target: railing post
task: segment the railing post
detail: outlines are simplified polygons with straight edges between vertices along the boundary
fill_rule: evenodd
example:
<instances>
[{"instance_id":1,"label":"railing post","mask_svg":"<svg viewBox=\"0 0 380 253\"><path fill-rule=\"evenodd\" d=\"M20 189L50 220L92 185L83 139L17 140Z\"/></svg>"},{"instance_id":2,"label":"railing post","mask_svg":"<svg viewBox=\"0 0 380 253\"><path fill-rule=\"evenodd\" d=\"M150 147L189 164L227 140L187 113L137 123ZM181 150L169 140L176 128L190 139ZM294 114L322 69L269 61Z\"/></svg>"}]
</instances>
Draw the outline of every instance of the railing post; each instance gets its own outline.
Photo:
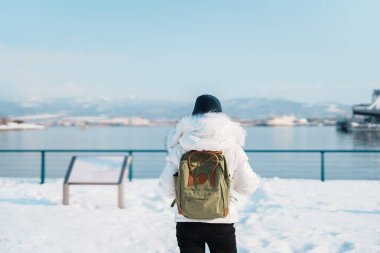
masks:
<instances>
[{"instance_id":1,"label":"railing post","mask_svg":"<svg viewBox=\"0 0 380 253\"><path fill-rule=\"evenodd\" d=\"M325 180L325 173L324 158L324 153L326 152L322 151L320 152L321 154L321 181L324 182Z\"/></svg>"},{"instance_id":2,"label":"railing post","mask_svg":"<svg viewBox=\"0 0 380 253\"><path fill-rule=\"evenodd\" d=\"M40 184L44 184L45 180L45 151L41 151L41 164L40 179Z\"/></svg>"},{"instance_id":3,"label":"railing post","mask_svg":"<svg viewBox=\"0 0 380 253\"><path fill-rule=\"evenodd\" d=\"M131 182L133 178L133 151L129 151L129 154L131 157L132 158L130 163L128 175L130 183Z\"/></svg>"}]
</instances>

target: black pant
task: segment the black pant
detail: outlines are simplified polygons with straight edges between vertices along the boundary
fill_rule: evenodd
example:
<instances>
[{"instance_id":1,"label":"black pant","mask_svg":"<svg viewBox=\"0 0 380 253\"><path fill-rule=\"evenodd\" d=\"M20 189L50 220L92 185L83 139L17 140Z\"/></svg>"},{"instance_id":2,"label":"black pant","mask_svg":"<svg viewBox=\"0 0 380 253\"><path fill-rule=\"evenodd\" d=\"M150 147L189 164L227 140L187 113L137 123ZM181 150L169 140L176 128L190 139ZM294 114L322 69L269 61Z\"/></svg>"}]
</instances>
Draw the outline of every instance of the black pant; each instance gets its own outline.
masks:
<instances>
[{"instance_id":1,"label":"black pant","mask_svg":"<svg viewBox=\"0 0 380 253\"><path fill-rule=\"evenodd\" d=\"M178 222L176 225L176 233L178 245L181 253L205 253L205 243L207 243L211 253L237 253L235 231L234 224L218 224L195 222Z\"/></svg>"}]
</instances>

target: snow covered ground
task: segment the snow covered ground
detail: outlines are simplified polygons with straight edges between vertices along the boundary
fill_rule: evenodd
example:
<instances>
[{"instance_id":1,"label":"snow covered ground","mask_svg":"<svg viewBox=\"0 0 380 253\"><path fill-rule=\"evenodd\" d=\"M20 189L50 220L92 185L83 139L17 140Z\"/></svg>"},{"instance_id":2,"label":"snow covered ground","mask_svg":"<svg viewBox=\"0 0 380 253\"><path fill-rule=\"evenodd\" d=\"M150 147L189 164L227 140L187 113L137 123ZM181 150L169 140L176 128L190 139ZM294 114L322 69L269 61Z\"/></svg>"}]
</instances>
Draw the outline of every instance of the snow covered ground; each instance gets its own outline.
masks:
<instances>
[{"instance_id":1,"label":"snow covered ground","mask_svg":"<svg viewBox=\"0 0 380 253\"><path fill-rule=\"evenodd\" d=\"M33 253L89 252L94 253L109 252L113 253L124 252L178 252L175 235L175 225L173 221L173 209L169 208L170 200L162 198L156 189L156 180L136 180L126 185L126 209L117 209L116 186L71 186L71 206L62 206L62 180L48 180L46 184L39 185L37 179L18 179L0 178L0 252ZM236 225L238 248L238 252L380 252L380 181L332 181L322 182L311 180L275 179L263 179L261 187L255 194L241 199L241 221Z\"/></svg>"}]
</instances>

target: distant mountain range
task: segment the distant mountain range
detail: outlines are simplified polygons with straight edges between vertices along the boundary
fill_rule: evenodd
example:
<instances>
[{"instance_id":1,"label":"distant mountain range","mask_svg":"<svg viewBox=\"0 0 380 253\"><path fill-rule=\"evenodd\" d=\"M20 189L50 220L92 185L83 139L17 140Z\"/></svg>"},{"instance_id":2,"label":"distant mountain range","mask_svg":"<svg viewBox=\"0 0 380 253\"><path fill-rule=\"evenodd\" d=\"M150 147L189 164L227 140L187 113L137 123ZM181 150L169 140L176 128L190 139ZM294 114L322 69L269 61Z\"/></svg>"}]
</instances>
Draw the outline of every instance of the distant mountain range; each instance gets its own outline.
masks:
<instances>
[{"instance_id":1,"label":"distant mountain range","mask_svg":"<svg viewBox=\"0 0 380 253\"><path fill-rule=\"evenodd\" d=\"M123 99L111 99L104 97L102 98L68 98L46 99L42 100L38 99L28 99L21 101L0 101L0 116L10 116L10 117L41 114L57 114L75 116L106 116L113 117L122 116L131 117L133 116L151 119L163 119L172 120L192 113L193 102L183 102L156 100L148 100L127 98ZM318 103L303 103L282 99L248 98L237 98L222 101L223 109L227 114L234 118L243 119L262 119L282 115L293 115L300 118L334 118L351 115L351 105L330 102Z\"/></svg>"}]
</instances>

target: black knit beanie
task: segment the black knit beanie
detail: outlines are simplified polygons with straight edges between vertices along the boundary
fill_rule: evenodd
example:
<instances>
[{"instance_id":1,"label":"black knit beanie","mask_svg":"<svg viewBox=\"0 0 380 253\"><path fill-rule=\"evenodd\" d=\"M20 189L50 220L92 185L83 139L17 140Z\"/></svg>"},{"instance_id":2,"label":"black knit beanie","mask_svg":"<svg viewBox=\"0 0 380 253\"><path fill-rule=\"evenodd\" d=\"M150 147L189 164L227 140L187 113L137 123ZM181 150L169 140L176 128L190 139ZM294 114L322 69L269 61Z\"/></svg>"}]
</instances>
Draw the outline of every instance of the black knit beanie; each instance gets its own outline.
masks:
<instances>
[{"instance_id":1,"label":"black knit beanie","mask_svg":"<svg viewBox=\"0 0 380 253\"><path fill-rule=\"evenodd\" d=\"M222 112L222 109L220 101L214 96L206 94L204 95L202 95L197 98L194 107L194 111L193 109L192 115L199 115L204 114L210 112L214 112L218 113Z\"/></svg>"}]
</instances>

